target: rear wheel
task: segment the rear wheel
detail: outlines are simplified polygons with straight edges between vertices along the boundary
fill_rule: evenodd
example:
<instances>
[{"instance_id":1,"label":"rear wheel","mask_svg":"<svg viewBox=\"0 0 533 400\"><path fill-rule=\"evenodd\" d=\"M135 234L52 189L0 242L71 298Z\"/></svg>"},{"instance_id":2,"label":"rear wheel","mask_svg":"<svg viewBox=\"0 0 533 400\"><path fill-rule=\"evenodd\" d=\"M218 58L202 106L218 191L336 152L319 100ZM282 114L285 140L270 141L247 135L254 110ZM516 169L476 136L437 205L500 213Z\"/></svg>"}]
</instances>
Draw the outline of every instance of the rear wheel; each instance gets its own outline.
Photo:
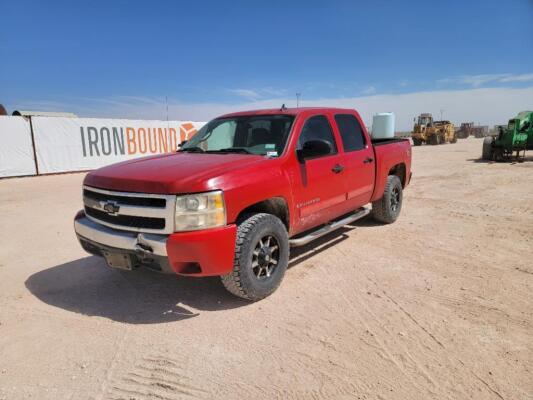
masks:
<instances>
[{"instance_id":1,"label":"rear wheel","mask_svg":"<svg viewBox=\"0 0 533 400\"><path fill-rule=\"evenodd\" d=\"M270 214L259 213L248 215L238 224L233 271L226 275L221 276L222 283L228 291L237 296L245 299L255 301L265 298L275 291L283 278L288 264L289 254L289 244L287 231L280 219Z\"/></svg>"},{"instance_id":2,"label":"rear wheel","mask_svg":"<svg viewBox=\"0 0 533 400\"><path fill-rule=\"evenodd\" d=\"M412 141L413 139L413 145L416 146L420 146L422 142L421 141L421 140L417 138L413 138Z\"/></svg>"},{"instance_id":3,"label":"rear wheel","mask_svg":"<svg viewBox=\"0 0 533 400\"><path fill-rule=\"evenodd\" d=\"M457 141L457 135L455 134L452 136L451 143L456 143Z\"/></svg>"},{"instance_id":4,"label":"rear wheel","mask_svg":"<svg viewBox=\"0 0 533 400\"><path fill-rule=\"evenodd\" d=\"M395 175L388 176L384 193L381 199L372 203L372 214L374 219L380 222L387 224L394 222L398 217L401 210L403 199L403 190L401 180Z\"/></svg>"},{"instance_id":5,"label":"rear wheel","mask_svg":"<svg viewBox=\"0 0 533 400\"><path fill-rule=\"evenodd\" d=\"M483 142L482 153L482 159L485 160L492 161L494 156L493 142L493 138L491 137L486 137Z\"/></svg>"}]
</instances>

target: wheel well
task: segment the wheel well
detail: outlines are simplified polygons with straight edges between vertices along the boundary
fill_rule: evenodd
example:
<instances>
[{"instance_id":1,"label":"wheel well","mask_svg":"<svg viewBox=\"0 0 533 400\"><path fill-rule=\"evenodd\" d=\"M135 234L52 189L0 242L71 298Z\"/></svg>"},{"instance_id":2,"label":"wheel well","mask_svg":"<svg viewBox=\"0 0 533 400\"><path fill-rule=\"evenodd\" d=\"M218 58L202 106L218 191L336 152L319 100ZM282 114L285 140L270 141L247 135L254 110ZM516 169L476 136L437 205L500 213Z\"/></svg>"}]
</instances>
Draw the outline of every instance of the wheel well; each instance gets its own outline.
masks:
<instances>
[{"instance_id":1,"label":"wheel well","mask_svg":"<svg viewBox=\"0 0 533 400\"><path fill-rule=\"evenodd\" d=\"M288 208L287 203L284 198L280 197L273 197L251 205L242 210L237 217L237 223L242 219L243 215L251 213L257 213L261 212L271 214L279 218L287 228L288 232L290 228L289 212Z\"/></svg>"},{"instance_id":2,"label":"wheel well","mask_svg":"<svg viewBox=\"0 0 533 400\"><path fill-rule=\"evenodd\" d=\"M402 164L398 164L391 168L388 175L397 175L400 180L402 184L402 187L405 187L406 179L406 167L404 163L400 163Z\"/></svg>"}]
</instances>

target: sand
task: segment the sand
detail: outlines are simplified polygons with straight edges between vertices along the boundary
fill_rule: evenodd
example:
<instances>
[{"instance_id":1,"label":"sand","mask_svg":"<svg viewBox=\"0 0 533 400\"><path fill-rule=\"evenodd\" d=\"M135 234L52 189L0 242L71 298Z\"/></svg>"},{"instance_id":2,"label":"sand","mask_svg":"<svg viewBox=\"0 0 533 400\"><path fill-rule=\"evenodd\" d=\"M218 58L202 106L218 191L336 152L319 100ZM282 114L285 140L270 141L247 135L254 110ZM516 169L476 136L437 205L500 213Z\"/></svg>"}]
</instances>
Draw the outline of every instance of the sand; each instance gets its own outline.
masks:
<instances>
[{"instance_id":1,"label":"sand","mask_svg":"<svg viewBox=\"0 0 533 400\"><path fill-rule=\"evenodd\" d=\"M533 156L523 163L480 163L481 139L470 138L451 145L413 147L413 179L405 194L402 214L396 223L384 227L367 218L292 253L290 267L278 292L257 304L242 301L227 294L217 278L197 279L161 275L147 271L121 272L108 268L101 259L85 254L75 239L71 220L81 205L81 184L84 174L75 174L0 180L0 399L295 399L533 399Z\"/></svg>"}]
</instances>

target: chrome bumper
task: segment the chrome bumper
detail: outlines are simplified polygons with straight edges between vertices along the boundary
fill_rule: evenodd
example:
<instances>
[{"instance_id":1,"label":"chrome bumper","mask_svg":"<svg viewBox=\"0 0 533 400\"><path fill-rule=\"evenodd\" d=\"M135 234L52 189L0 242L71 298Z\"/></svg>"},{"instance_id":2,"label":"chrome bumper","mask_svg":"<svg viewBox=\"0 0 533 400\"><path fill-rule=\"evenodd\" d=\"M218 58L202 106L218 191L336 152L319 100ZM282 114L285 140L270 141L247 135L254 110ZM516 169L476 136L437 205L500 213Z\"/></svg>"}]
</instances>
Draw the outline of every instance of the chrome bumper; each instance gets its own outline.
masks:
<instances>
[{"instance_id":1,"label":"chrome bumper","mask_svg":"<svg viewBox=\"0 0 533 400\"><path fill-rule=\"evenodd\" d=\"M95 222L84 216L74 220L74 228L77 235L90 241L110 247L126 250L145 253L149 253L160 256L167 257L166 243L168 235L164 235L145 233L138 233L113 229Z\"/></svg>"}]
</instances>

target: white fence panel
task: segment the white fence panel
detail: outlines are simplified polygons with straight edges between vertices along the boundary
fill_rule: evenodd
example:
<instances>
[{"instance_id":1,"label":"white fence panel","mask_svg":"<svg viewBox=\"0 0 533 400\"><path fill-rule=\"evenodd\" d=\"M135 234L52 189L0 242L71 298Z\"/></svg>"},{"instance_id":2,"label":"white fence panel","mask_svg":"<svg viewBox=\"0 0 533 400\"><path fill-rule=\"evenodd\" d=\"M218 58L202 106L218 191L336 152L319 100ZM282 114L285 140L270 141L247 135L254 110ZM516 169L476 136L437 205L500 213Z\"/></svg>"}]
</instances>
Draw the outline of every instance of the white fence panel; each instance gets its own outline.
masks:
<instances>
[{"instance_id":1,"label":"white fence panel","mask_svg":"<svg viewBox=\"0 0 533 400\"><path fill-rule=\"evenodd\" d=\"M0 177L6 177L30 175L35 175L36 173L31 136L31 131L29 122L22 117L16 116L0 116Z\"/></svg>"}]
</instances>

